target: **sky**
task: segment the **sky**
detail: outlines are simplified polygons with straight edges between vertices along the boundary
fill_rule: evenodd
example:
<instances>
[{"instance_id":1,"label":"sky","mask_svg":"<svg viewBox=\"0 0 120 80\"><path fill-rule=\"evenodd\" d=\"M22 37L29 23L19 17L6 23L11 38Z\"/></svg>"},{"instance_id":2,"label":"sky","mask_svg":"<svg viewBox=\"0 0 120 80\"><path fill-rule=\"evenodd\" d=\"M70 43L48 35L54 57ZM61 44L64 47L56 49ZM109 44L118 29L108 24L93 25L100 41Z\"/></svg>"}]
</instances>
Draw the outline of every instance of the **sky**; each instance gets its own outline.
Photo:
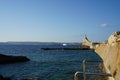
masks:
<instances>
[{"instance_id":1,"label":"sky","mask_svg":"<svg viewBox=\"0 0 120 80\"><path fill-rule=\"evenodd\" d=\"M120 30L120 0L0 0L0 42L13 41L19 41L48 42L82 42L82 40L85 34L86 34L89 40L93 42L102 42L108 39L111 34L116 31Z\"/></svg>"}]
</instances>

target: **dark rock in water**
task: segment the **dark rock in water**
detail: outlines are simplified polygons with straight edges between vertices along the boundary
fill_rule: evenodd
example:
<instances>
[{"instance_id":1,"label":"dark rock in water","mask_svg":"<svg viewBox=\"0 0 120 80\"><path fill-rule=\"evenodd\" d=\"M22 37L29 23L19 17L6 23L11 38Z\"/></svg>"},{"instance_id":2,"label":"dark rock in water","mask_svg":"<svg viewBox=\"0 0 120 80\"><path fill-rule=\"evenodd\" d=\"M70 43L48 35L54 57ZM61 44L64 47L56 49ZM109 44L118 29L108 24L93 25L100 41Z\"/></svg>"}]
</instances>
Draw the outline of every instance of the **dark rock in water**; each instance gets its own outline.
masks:
<instances>
[{"instance_id":1,"label":"dark rock in water","mask_svg":"<svg viewBox=\"0 0 120 80\"><path fill-rule=\"evenodd\" d=\"M2 77L4 76L0 75L0 80L11 80L11 79L7 77Z\"/></svg>"},{"instance_id":2,"label":"dark rock in water","mask_svg":"<svg viewBox=\"0 0 120 80\"><path fill-rule=\"evenodd\" d=\"M0 64L15 63L18 62L23 62L31 60L27 58L28 57L22 56L13 56L0 54Z\"/></svg>"}]
</instances>

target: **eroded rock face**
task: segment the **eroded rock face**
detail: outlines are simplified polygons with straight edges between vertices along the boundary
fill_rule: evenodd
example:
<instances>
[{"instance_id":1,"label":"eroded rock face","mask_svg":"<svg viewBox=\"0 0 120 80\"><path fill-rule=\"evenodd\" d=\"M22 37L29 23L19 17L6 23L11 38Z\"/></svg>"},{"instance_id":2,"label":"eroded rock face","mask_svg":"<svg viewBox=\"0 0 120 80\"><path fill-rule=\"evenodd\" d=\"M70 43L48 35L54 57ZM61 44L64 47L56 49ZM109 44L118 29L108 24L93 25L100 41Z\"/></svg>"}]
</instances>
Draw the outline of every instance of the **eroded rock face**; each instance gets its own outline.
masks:
<instances>
[{"instance_id":1,"label":"eroded rock face","mask_svg":"<svg viewBox=\"0 0 120 80\"><path fill-rule=\"evenodd\" d=\"M119 41L120 41L120 31L116 31L118 32L115 32L109 37L108 42L109 44L113 44Z\"/></svg>"},{"instance_id":2,"label":"eroded rock face","mask_svg":"<svg viewBox=\"0 0 120 80\"><path fill-rule=\"evenodd\" d=\"M106 67L108 73L109 71L112 75L113 79L109 79L112 80L120 80L120 31L116 31L118 32L114 32L109 38L107 43L100 44L97 48L96 46L95 52L99 55L101 55L99 56L103 59L105 67Z\"/></svg>"}]
</instances>

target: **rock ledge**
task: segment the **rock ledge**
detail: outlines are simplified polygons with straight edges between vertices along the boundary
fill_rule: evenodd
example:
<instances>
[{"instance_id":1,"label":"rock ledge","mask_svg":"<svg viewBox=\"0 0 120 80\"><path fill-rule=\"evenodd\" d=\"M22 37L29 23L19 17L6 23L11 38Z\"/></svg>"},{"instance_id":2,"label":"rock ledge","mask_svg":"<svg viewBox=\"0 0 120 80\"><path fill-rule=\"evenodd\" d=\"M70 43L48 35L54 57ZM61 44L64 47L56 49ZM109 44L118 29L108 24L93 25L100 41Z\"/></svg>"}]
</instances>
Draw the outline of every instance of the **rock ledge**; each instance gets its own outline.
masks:
<instances>
[{"instance_id":1,"label":"rock ledge","mask_svg":"<svg viewBox=\"0 0 120 80\"><path fill-rule=\"evenodd\" d=\"M6 55L0 54L0 64L6 64L11 63L24 62L31 60L29 59L25 56L16 56Z\"/></svg>"}]
</instances>

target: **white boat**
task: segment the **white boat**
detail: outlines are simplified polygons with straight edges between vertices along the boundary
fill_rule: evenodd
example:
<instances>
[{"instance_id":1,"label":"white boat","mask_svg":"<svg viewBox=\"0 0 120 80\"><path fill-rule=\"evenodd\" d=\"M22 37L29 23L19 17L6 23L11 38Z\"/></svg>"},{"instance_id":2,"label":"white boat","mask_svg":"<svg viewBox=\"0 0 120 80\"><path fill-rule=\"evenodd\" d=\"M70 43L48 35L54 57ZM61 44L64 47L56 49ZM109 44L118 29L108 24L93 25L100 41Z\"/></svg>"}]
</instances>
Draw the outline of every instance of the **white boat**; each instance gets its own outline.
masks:
<instances>
[{"instance_id":1,"label":"white boat","mask_svg":"<svg viewBox=\"0 0 120 80\"><path fill-rule=\"evenodd\" d=\"M61 45L66 46L68 45L64 43Z\"/></svg>"}]
</instances>

